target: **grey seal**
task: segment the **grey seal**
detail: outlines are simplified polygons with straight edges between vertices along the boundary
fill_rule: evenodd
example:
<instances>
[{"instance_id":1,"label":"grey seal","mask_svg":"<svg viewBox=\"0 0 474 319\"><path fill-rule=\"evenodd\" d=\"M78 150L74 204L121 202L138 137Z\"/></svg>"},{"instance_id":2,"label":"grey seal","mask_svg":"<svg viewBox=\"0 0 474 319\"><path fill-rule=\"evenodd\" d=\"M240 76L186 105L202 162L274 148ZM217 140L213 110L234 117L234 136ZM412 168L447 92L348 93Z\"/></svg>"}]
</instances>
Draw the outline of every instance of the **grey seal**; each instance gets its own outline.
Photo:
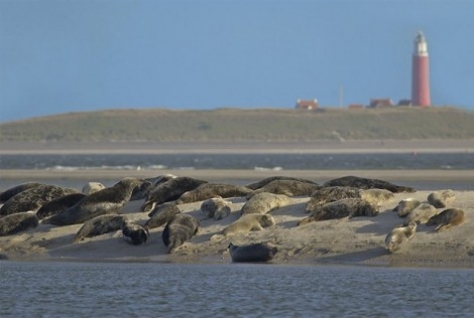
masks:
<instances>
[{"instance_id":1,"label":"grey seal","mask_svg":"<svg viewBox=\"0 0 474 319\"><path fill-rule=\"evenodd\" d=\"M315 191L322 187L313 182L309 182L294 180L282 179L278 179L272 181L265 185L247 194L247 198L250 198L256 194L263 192L267 192L277 194L282 194L288 196L309 196Z\"/></svg>"},{"instance_id":2,"label":"grey seal","mask_svg":"<svg viewBox=\"0 0 474 319\"><path fill-rule=\"evenodd\" d=\"M79 242L87 238L98 236L103 234L121 230L125 223L127 219L123 216L115 213L98 216L86 221L76 234L73 240L73 244Z\"/></svg>"},{"instance_id":3,"label":"grey seal","mask_svg":"<svg viewBox=\"0 0 474 319\"><path fill-rule=\"evenodd\" d=\"M177 177L169 180L161 184L150 190L145 202L142 206L141 211L148 211L154 208L154 206L170 201L176 200L184 193L188 191L192 190L196 188L200 185L209 182L191 177Z\"/></svg>"},{"instance_id":4,"label":"grey seal","mask_svg":"<svg viewBox=\"0 0 474 319\"><path fill-rule=\"evenodd\" d=\"M243 186L238 186L229 184L221 183L205 183L200 185L196 188L192 190L186 192L181 195L176 201L177 204L181 204L194 202L201 201L218 196L223 198L234 197L238 197L245 196L252 191L251 189Z\"/></svg>"},{"instance_id":5,"label":"grey seal","mask_svg":"<svg viewBox=\"0 0 474 319\"><path fill-rule=\"evenodd\" d=\"M249 189L255 190L263 187L269 183L274 181L277 180L290 180L303 182L307 183L311 183L317 185L319 185L317 183L311 180L302 178L298 178L287 176L274 176L263 179L257 182L246 185L246 187L251 188Z\"/></svg>"},{"instance_id":6,"label":"grey seal","mask_svg":"<svg viewBox=\"0 0 474 319\"><path fill-rule=\"evenodd\" d=\"M220 220L230 215L232 210L231 207L232 203L229 201L227 201L220 197L211 198L203 201L200 208L201 210L207 218L213 218L216 220Z\"/></svg>"},{"instance_id":7,"label":"grey seal","mask_svg":"<svg viewBox=\"0 0 474 319\"><path fill-rule=\"evenodd\" d=\"M59 226L82 223L92 218L109 213L118 213L127 203L131 196L133 189L140 186L143 182L143 180L135 178L125 178L114 185L103 189L87 196L73 206L56 215L44 220L43 223L48 223Z\"/></svg>"},{"instance_id":8,"label":"grey seal","mask_svg":"<svg viewBox=\"0 0 474 319\"><path fill-rule=\"evenodd\" d=\"M181 246L187 241L197 234L200 224L198 220L192 216L187 214L176 214L166 225L162 233L162 240L165 245L168 249L169 254L170 253L174 252L177 248Z\"/></svg>"},{"instance_id":9,"label":"grey seal","mask_svg":"<svg viewBox=\"0 0 474 319\"><path fill-rule=\"evenodd\" d=\"M44 204L52 200L69 194L78 193L75 189L59 187L60 186L46 184L42 184L23 191L8 199L0 209L0 216L5 216L11 214L20 212L35 211L35 212Z\"/></svg>"},{"instance_id":10,"label":"grey seal","mask_svg":"<svg viewBox=\"0 0 474 319\"><path fill-rule=\"evenodd\" d=\"M385 241L385 247L388 252L393 253L401 249L410 239L414 237L418 225L414 222L410 222L407 226L397 226L386 236Z\"/></svg>"},{"instance_id":11,"label":"grey seal","mask_svg":"<svg viewBox=\"0 0 474 319\"><path fill-rule=\"evenodd\" d=\"M265 214L274 210L291 204L292 200L291 198L285 195L279 194L275 194L266 192L262 192L254 195L242 206L241 211L241 215L254 214Z\"/></svg>"},{"instance_id":12,"label":"grey seal","mask_svg":"<svg viewBox=\"0 0 474 319\"><path fill-rule=\"evenodd\" d=\"M394 193L407 192L411 193L417 191L413 187L401 186L383 180L377 179L372 179L360 177L352 176L344 176L344 177L333 179L324 183L323 185L324 187L333 186L349 186L364 189L378 188L379 189L386 189Z\"/></svg>"},{"instance_id":13,"label":"grey seal","mask_svg":"<svg viewBox=\"0 0 474 319\"><path fill-rule=\"evenodd\" d=\"M394 209L397 213L399 217L405 217L421 204L422 203L418 200L414 198L407 198L402 200L398 202L398 204Z\"/></svg>"},{"instance_id":14,"label":"grey seal","mask_svg":"<svg viewBox=\"0 0 474 319\"><path fill-rule=\"evenodd\" d=\"M156 228L166 224L176 215L182 213L178 207L175 203L167 202L169 203L164 203L155 207L148 215L151 218L144 225L150 229Z\"/></svg>"},{"instance_id":15,"label":"grey seal","mask_svg":"<svg viewBox=\"0 0 474 319\"><path fill-rule=\"evenodd\" d=\"M277 252L278 252L278 248L276 246L272 246L266 243L258 243L240 246L234 245L231 242L228 247L231 258L233 262L267 262L273 259Z\"/></svg>"},{"instance_id":16,"label":"grey seal","mask_svg":"<svg viewBox=\"0 0 474 319\"><path fill-rule=\"evenodd\" d=\"M425 224L430 218L438 213L437 209L432 205L426 202L423 202L410 212L406 217L404 225L408 225L411 222L415 222L419 224Z\"/></svg>"},{"instance_id":17,"label":"grey seal","mask_svg":"<svg viewBox=\"0 0 474 319\"><path fill-rule=\"evenodd\" d=\"M20 193L28 189L33 188L40 185L44 185L43 183L33 182L26 182L28 183L23 183L19 185L9 188L6 190L0 193L0 204L4 203L12 197L19 193Z\"/></svg>"},{"instance_id":18,"label":"grey seal","mask_svg":"<svg viewBox=\"0 0 474 319\"><path fill-rule=\"evenodd\" d=\"M436 226L435 231L440 232L445 231L449 229L454 226L458 226L464 223L466 219L465 213L462 209L456 208L451 208L441 211L440 213L433 216L427 221L426 226Z\"/></svg>"},{"instance_id":19,"label":"grey seal","mask_svg":"<svg viewBox=\"0 0 474 319\"><path fill-rule=\"evenodd\" d=\"M455 192L450 189L446 189L448 190L442 190L433 192L429 194L427 199L430 204L437 208L444 208L452 204L456 198Z\"/></svg>"},{"instance_id":20,"label":"grey seal","mask_svg":"<svg viewBox=\"0 0 474 319\"><path fill-rule=\"evenodd\" d=\"M16 234L20 232L26 231L30 229L33 229L37 227L39 223L39 221L35 213L31 212L19 212L21 213L16 213L5 216L0 218L0 236L6 236Z\"/></svg>"},{"instance_id":21,"label":"grey seal","mask_svg":"<svg viewBox=\"0 0 474 319\"><path fill-rule=\"evenodd\" d=\"M134 223L128 223L126 222L123 227L122 230L123 239L128 243L132 244L133 245L139 245L143 244L147 241L149 236L149 232L148 228L138 224Z\"/></svg>"},{"instance_id":22,"label":"grey seal","mask_svg":"<svg viewBox=\"0 0 474 319\"><path fill-rule=\"evenodd\" d=\"M72 193L74 194L69 194L52 200L44 204L40 208L36 213L37 216L40 220L60 213L66 209L76 204L85 197L88 195L81 193Z\"/></svg>"}]
</instances>

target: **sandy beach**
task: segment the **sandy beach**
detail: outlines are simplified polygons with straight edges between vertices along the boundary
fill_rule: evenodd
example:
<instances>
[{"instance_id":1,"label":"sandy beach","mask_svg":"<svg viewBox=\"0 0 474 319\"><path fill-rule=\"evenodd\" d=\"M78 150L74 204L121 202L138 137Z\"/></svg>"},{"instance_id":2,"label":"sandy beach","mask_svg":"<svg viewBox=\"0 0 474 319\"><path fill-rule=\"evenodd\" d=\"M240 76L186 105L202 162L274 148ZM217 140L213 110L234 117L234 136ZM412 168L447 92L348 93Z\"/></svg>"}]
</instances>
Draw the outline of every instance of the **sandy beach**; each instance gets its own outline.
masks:
<instances>
[{"instance_id":1,"label":"sandy beach","mask_svg":"<svg viewBox=\"0 0 474 319\"><path fill-rule=\"evenodd\" d=\"M200 219L201 228L198 234L174 253L168 254L161 237L163 227L151 230L149 239L144 245L132 246L122 240L120 231L102 235L73 245L73 238L82 224L59 227L41 224L36 229L15 235L0 238L0 253L13 260L49 260L138 262L229 263L230 257L226 248L230 242L239 245L260 242L271 242L280 249L272 262L284 264L319 264L323 263L338 264L385 266L460 267L474 267L474 236L472 232L474 209L474 191L456 191L456 199L452 206L463 209L467 217L467 222L446 232L436 233L433 227L419 225L415 237L409 241L405 248L395 254L388 254L384 247L384 239L394 226L402 224L403 220L392 210L401 199L412 197L424 202L433 190L424 190L413 193L399 193L379 208L380 214L375 217L359 217L351 219L320 221L297 227L296 223L307 216L304 210L310 197L292 197L291 204L270 212L276 222L275 226L245 234L237 234L221 240L211 241L211 237L239 218L241 208L246 201L244 197L229 198L232 203L232 214L223 220L204 219L200 208L201 202L178 205L181 212L190 214ZM308 178L320 183L330 179L347 175L382 179L392 182L402 179L409 180L423 179L444 180L462 179L468 183L474 182L474 171L428 171L424 172L376 171L287 171L279 172L269 171L191 170L171 173L205 179L216 182L226 179L237 179L257 181L267 177L279 175ZM27 171L1 171L3 178L30 180L47 177L58 180L57 184L61 186L61 180L77 179L78 184L85 180L94 181L99 177L119 180L123 176L150 177L151 172L142 171L124 172L114 172L104 171L85 174L81 172L62 173ZM122 212L132 220L144 225L148 219L147 212L139 212L143 200L129 202Z\"/></svg>"}]
</instances>

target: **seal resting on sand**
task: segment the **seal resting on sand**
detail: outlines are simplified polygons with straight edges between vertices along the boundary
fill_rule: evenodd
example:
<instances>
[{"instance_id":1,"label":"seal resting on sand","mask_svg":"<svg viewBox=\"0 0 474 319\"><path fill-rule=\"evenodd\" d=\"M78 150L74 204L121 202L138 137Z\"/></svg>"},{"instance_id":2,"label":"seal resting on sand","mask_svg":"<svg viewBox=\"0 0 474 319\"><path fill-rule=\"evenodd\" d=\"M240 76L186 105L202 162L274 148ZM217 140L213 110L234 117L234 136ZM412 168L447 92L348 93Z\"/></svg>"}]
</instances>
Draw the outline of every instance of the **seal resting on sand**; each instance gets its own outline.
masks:
<instances>
[{"instance_id":1,"label":"seal resting on sand","mask_svg":"<svg viewBox=\"0 0 474 319\"><path fill-rule=\"evenodd\" d=\"M323 185L324 187L333 186L348 186L355 187L361 189L372 189L370 188L386 189L394 193L407 192L411 193L416 191L414 188L410 187L396 185L389 182L377 179L371 179L353 176L344 176L344 177L333 179L324 183Z\"/></svg>"},{"instance_id":2,"label":"seal resting on sand","mask_svg":"<svg viewBox=\"0 0 474 319\"><path fill-rule=\"evenodd\" d=\"M278 248L274 246L271 246L265 243L259 243L240 246L234 245L231 242L228 247L231 258L233 262L267 262L273 259L273 258L278 251Z\"/></svg>"},{"instance_id":3,"label":"seal resting on sand","mask_svg":"<svg viewBox=\"0 0 474 319\"><path fill-rule=\"evenodd\" d=\"M65 188L54 185L42 184L35 187L30 188L19 193L7 200L1 208L0 206L0 216L4 216L15 213L22 212L32 211L36 212L41 206L54 199L70 194L79 193L77 190L69 188Z\"/></svg>"},{"instance_id":4,"label":"seal resting on sand","mask_svg":"<svg viewBox=\"0 0 474 319\"><path fill-rule=\"evenodd\" d=\"M164 203L155 207L148 215L151 218L146 222L145 226L150 229L159 227L166 224L176 215L182 213L175 203L168 202L170 203Z\"/></svg>"},{"instance_id":5,"label":"seal resting on sand","mask_svg":"<svg viewBox=\"0 0 474 319\"><path fill-rule=\"evenodd\" d=\"M176 200L184 193L188 191L192 190L196 188L200 185L209 182L191 177L177 177L168 180L151 189L144 204L142 205L141 210L145 212L151 210L157 205L170 201Z\"/></svg>"},{"instance_id":6,"label":"seal resting on sand","mask_svg":"<svg viewBox=\"0 0 474 319\"><path fill-rule=\"evenodd\" d=\"M192 190L188 191L184 193L176 200L176 204L181 204L194 202L206 200L218 196L223 198L236 197L246 196L252 190L246 187L241 186L237 186L229 184L211 183L205 183L200 185L196 188Z\"/></svg>"},{"instance_id":7,"label":"seal resting on sand","mask_svg":"<svg viewBox=\"0 0 474 319\"><path fill-rule=\"evenodd\" d=\"M255 190L263 187L269 183L276 180L288 180L299 181L307 183L311 183L317 185L319 185L318 184L310 180L302 178L298 178L287 176L273 176L264 179L257 182L246 185L246 187L251 188L249 189Z\"/></svg>"},{"instance_id":8,"label":"seal resting on sand","mask_svg":"<svg viewBox=\"0 0 474 319\"><path fill-rule=\"evenodd\" d=\"M37 217L34 212L19 212L21 213L16 213L5 216L0 218L0 236L6 236L16 234L20 232L35 228L37 227L39 222Z\"/></svg>"},{"instance_id":9,"label":"seal resting on sand","mask_svg":"<svg viewBox=\"0 0 474 319\"><path fill-rule=\"evenodd\" d=\"M437 209L432 205L426 202L423 202L410 212L407 216L404 225L408 225L410 222L414 222L420 224L425 224L430 218L438 213Z\"/></svg>"},{"instance_id":10,"label":"seal resting on sand","mask_svg":"<svg viewBox=\"0 0 474 319\"><path fill-rule=\"evenodd\" d=\"M98 182L88 182L87 184L83 186L82 191L83 194L89 195L100 190L104 189L105 187L102 183Z\"/></svg>"},{"instance_id":11,"label":"seal resting on sand","mask_svg":"<svg viewBox=\"0 0 474 319\"><path fill-rule=\"evenodd\" d=\"M0 193L0 204L4 203L12 197L19 193L28 189L33 188L40 185L44 185L44 184L36 182L28 182L10 188Z\"/></svg>"},{"instance_id":12,"label":"seal resting on sand","mask_svg":"<svg viewBox=\"0 0 474 319\"><path fill-rule=\"evenodd\" d=\"M275 225L274 219L271 215L267 214L248 214L241 217L225 228L220 234L216 234L211 237L210 240L214 240L229 236L234 234L241 233L247 233L251 231L260 231L267 227Z\"/></svg>"},{"instance_id":13,"label":"seal resting on sand","mask_svg":"<svg viewBox=\"0 0 474 319\"><path fill-rule=\"evenodd\" d=\"M256 194L263 192L266 192L276 194L281 194L289 196L309 196L316 190L322 187L312 182L307 182L303 181L282 179L278 179L273 181L272 181L262 187L255 190L247 194L247 198L250 198Z\"/></svg>"},{"instance_id":14,"label":"seal resting on sand","mask_svg":"<svg viewBox=\"0 0 474 319\"><path fill-rule=\"evenodd\" d=\"M95 217L91 219L86 221L76 234L73 240L73 244L79 242L87 238L98 236L103 234L117 231L122 229L126 221L126 217L115 213L107 214Z\"/></svg>"},{"instance_id":15,"label":"seal resting on sand","mask_svg":"<svg viewBox=\"0 0 474 319\"><path fill-rule=\"evenodd\" d=\"M130 198L134 188L139 187L143 182L143 180L135 178L125 178L112 186L103 189L87 196L73 206L56 215L44 220L43 223L49 223L55 225L61 226L82 223L92 218L109 213L118 213L126 205Z\"/></svg>"},{"instance_id":16,"label":"seal resting on sand","mask_svg":"<svg viewBox=\"0 0 474 319\"><path fill-rule=\"evenodd\" d=\"M385 241L385 247L388 252L392 253L399 250L407 243L409 239L413 238L416 232L417 225L415 222L411 222L406 226L397 226L386 236Z\"/></svg>"},{"instance_id":17,"label":"seal resting on sand","mask_svg":"<svg viewBox=\"0 0 474 319\"><path fill-rule=\"evenodd\" d=\"M206 200L202 202L200 209L205 214L206 218L214 218L215 220L219 220L229 216L232 210L231 207L231 202L225 200L219 196L220 197L211 198Z\"/></svg>"},{"instance_id":18,"label":"seal resting on sand","mask_svg":"<svg viewBox=\"0 0 474 319\"><path fill-rule=\"evenodd\" d=\"M256 194L252 197L242 206L241 211L241 215L254 214L265 214L271 211L287 205L291 204L292 200L291 198L285 195L280 194L276 194L265 192Z\"/></svg>"},{"instance_id":19,"label":"seal resting on sand","mask_svg":"<svg viewBox=\"0 0 474 319\"><path fill-rule=\"evenodd\" d=\"M122 237L126 242L131 244L134 245L139 245L144 244L147 240L149 236L149 232L148 228L135 223L131 223L125 222L125 223L122 228Z\"/></svg>"},{"instance_id":20,"label":"seal resting on sand","mask_svg":"<svg viewBox=\"0 0 474 319\"><path fill-rule=\"evenodd\" d=\"M465 217L465 213L462 209L456 208L450 208L444 210L438 214L433 216L427 221L426 226L437 226L434 230L438 232L445 231L451 228L451 227L460 225L464 223L466 219Z\"/></svg>"},{"instance_id":21,"label":"seal resting on sand","mask_svg":"<svg viewBox=\"0 0 474 319\"><path fill-rule=\"evenodd\" d=\"M72 193L74 194L69 194L52 200L44 204L40 208L36 213L37 217L41 220L50 216L58 214L70 207L71 207L88 195L81 193Z\"/></svg>"},{"instance_id":22,"label":"seal resting on sand","mask_svg":"<svg viewBox=\"0 0 474 319\"><path fill-rule=\"evenodd\" d=\"M444 208L452 204L456 198L455 193L451 189L447 189L447 190L436 191L429 194L427 199L429 203L435 207L436 208Z\"/></svg>"},{"instance_id":23,"label":"seal resting on sand","mask_svg":"<svg viewBox=\"0 0 474 319\"><path fill-rule=\"evenodd\" d=\"M393 210L396 211L399 217L405 217L421 204L422 203L418 200L414 198L408 198L400 201L398 204Z\"/></svg>"},{"instance_id":24,"label":"seal resting on sand","mask_svg":"<svg viewBox=\"0 0 474 319\"><path fill-rule=\"evenodd\" d=\"M177 248L181 246L187 241L191 239L198 232L200 225L198 220L192 216L187 214L178 214L173 217L173 219L167 223L162 233L162 238L163 242L168 249L169 254L170 253L174 252Z\"/></svg>"},{"instance_id":25,"label":"seal resting on sand","mask_svg":"<svg viewBox=\"0 0 474 319\"><path fill-rule=\"evenodd\" d=\"M378 208L373 205L367 201L359 198L346 198L331 202L317 208L313 211L309 217L305 218L298 223L297 226L303 225L311 222L318 221L333 219L338 219L342 218L347 217L351 218L359 216L367 216L372 217L378 215Z\"/></svg>"}]
</instances>

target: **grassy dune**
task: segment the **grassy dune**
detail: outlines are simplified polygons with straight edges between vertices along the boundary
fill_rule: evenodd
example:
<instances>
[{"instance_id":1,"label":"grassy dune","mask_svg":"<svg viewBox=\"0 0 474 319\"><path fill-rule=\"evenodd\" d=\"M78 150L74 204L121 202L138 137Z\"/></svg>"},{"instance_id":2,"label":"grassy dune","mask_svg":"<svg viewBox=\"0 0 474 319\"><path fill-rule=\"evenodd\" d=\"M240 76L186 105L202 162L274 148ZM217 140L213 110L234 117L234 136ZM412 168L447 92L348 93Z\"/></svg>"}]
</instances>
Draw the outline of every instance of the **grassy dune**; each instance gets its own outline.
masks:
<instances>
[{"instance_id":1,"label":"grassy dune","mask_svg":"<svg viewBox=\"0 0 474 319\"><path fill-rule=\"evenodd\" d=\"M345 139L346 140L389 139L405 140L412 139L474 139L474 112L455 108L443 107L425 109L407 108L351 110L343 109L329 109L313 111L290 109L231 109L195 110L141 109L122 109L87 112L68 113L11 122L0 123L0 142L72 141L85 142L126 142L133 141L156 142L173 142L194 141L199 142L226 141L300 141Z\"/></svg>"}]
</instances>

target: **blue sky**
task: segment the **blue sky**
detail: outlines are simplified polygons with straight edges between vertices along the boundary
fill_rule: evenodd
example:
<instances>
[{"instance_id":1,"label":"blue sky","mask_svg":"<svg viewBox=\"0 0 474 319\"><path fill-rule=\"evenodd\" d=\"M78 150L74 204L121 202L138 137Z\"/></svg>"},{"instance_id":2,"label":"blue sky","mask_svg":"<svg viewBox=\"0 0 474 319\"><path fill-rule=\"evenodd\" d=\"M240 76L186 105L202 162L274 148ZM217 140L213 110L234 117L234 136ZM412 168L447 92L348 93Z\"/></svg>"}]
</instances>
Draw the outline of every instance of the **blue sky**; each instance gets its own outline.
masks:
<instances>
[{"instance_id":1,"label":"blue sky","mask_svg":"<svg viewBox=\"0 0 474 319\"><path fill-rule=\"evenodd\" d=\"M0 0L0 122L66 112L119 108L212 109L222 107L254 108L263 107L293 108L296 99L318 99L321 105L337 107L339 103L339 86L343 87L343 103L368 103L371 98L391 98L396 102L411 95L411 58L414 36L421 29L426 35L430 57L431 100L433 104L474 108L474 1L450 0L314 0L241 0L237 1L217 0L168 1L120 0Z\"/></svg>"}]
</instances>

